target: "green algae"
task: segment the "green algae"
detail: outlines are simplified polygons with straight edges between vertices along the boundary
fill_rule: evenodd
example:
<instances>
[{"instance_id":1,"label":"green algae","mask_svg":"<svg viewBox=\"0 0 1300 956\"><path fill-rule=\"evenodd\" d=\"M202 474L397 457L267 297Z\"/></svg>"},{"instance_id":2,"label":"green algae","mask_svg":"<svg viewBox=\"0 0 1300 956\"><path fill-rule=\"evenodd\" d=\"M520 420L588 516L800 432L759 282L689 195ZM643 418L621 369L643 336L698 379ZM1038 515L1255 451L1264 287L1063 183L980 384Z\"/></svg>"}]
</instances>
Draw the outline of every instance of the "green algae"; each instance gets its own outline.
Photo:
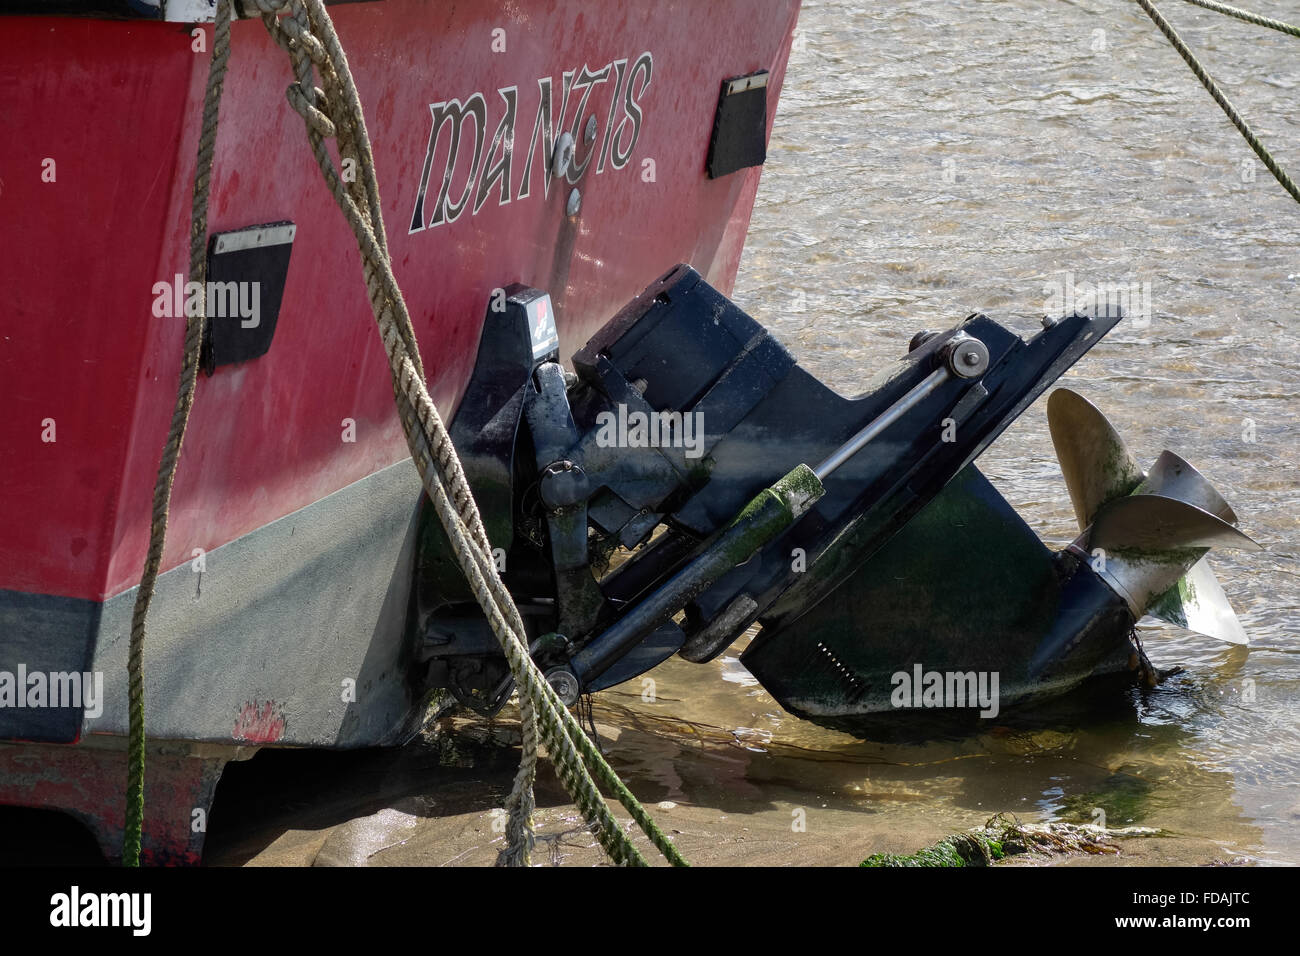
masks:
<instances>
[{"instance_id":1,"label":"green algae","mask_svg":"<svg viewBox=\"0 0 1300 956\"><path fill-rule=\"evenodd\" d=\"M1118 849L1106 840L1102 830L1061 823L1032 826L1023 824L1014 815L998 814L989 820L982 828L949 836L910 855L883 853L870 856L858 865L865 867L971 867L990 866L1009 857L1024 854L1117 853Z\"/></svg>"},{"instance_id":2,"label":"green algae","mask_svg":"<svg viewBox=\"0 0 1300 956\"><path fill-rule=\"evenodd\" d=\"M909 856L894 854L876 854L863 861L859 866L868 867L950 867L987 866L1005 857L1006 853L1001 842L979 833L952 835Z\"/></svg>"},{"instance_id":3,"label":"green algae","mask_svg":"<svg viewBox=\"0 0 1300 956\"><path fill-rule=\"evenodd\" d=\"M1096 790L1065 798L1060 809L1061 820L1072 823L1094 823L1098 821L1098 809L1105 813L1104 818L1109 825L1128 825L1142 822L1149 815L1153 786L1150 782L1135 774L1120 770L1107 777Z\"/></svg>"}]
</instances>

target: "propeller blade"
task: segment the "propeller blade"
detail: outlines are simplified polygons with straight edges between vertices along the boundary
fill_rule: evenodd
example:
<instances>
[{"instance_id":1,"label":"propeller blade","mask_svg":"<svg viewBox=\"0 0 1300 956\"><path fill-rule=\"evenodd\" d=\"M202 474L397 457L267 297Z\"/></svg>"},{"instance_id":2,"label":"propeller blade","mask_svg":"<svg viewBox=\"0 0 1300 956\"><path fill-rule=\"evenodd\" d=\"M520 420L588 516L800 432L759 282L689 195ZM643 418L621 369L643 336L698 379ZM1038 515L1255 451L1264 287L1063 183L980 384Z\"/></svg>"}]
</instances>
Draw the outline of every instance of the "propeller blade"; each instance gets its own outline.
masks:
<instances>
[{"instance_id":1,"label":"propeller blade","mask_svg":"<svg viewBox=\"0 0 1300 956\"><path fill-rule=\"evenodd\" d=\"M1147 613L1159 619L1232 644L1245 645L1249 643L1249 638L1229 602L1207 559L1203 557L1182 579L1156 599Z\"/></svg>"},{"instance_id":2,"label":"propeller blade","mask_svg":"<svg viewBox=\"0 0 1300 956\"><path fill-rule=\"evenodd\" d=\"M1155 494L1177 499L1196 506L1233 525L1238 523L1237 516L1229 504L1200 472L1179 456L1165 449L1133 494Z\"/></svg>"},{"instance_id":3,"label":"propeller blade","mask_svg":"<svg viewBox=\"0 0 1300 956\"><path fill-rule=\"evenodd\" d=\"M1100 548L1119 557L1118 577L1111 576L1139 615L1143 609L1158 618L1237 645L1249 641L1203 553L1213 546L1257 550L1261 547L1234 527L1238 516L1211 483L1183 458L1166 449L1145 474L1110 421L1086 398L1067 388L1057 388L1049 398L1047 411L1051 435L1079 524L1085 531L1089 549Z\"/></svg>"},{"instance_id":4,"label":"propeller blade","mask_svg":"<svg viewBox=\"0 0 1300 956\"><path fill-rule=\"evenodd\" d=\"M1093 524L1089 540L1089 548L1101 548L1108 552L1151 552L1150 557L1158 561L1164 556L1158 553L1182 549L1223 547L1252 551L1261 550L1261 546L1246 535L1214 514L1178 499L1152 494L1139 494L1113 500L1101 508ZM1178 555L1169 555L1170 560L1178 560Z\"/></svg>"},{"instance_id":5,"label":"propeller blade","mask_svg":"<svg viewBox=\"0 0 1300 956\"><path fill-rule=\"evenodd\" d=\"M1143 480L1144 473L1113 426L1099 409L1084 397L1067 388L1056 388L1049 397L1047 411L1050 433L1081 531L1091 523L1101 506L1110 501L1131 494Z\"/></svg>"}]
</instances>

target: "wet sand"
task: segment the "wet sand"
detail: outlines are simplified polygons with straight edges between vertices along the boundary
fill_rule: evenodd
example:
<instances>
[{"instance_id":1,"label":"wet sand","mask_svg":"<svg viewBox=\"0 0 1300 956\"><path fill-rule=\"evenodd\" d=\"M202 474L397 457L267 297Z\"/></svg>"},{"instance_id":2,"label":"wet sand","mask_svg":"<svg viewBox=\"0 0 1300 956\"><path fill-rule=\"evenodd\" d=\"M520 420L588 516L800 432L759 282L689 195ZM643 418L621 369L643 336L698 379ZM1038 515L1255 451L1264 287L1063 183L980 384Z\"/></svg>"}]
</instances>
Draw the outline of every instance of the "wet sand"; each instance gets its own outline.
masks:
<instances>
[{"instance_id":1,"label":"wet sand","mask_svg":"<svg viewBox=\"0 0 1300 956\"><path fill-rule=\"evenodd\" d=\"M930 767L911 784L896 780L899 769L857 753L802 753L792 746L773 753L754 746L753 736L648 713L649 704L629 695L612 706L596 701L596 724L605 754L692 864L715 866L853 866L874 852L911 853L961 827L978 826L1001 807L967 809L957 815L933 813L933 782L944 778ZM271 752L229 770L214 809L205 864L223 866L491 866L503 846L501 806L514 778L519 732L517 717L508 710L491 722L459 716L444 719L404 749L353 753ZM604 866L604 855L544 760L538 780L534 865ZM1119 855L1023 856L1000 865L1193 865L1244 861L1238 854L1208 838L1174 834L1121 838ZM665 865L620 807L614 813L652 865ZM929 754L940 764L949 761L942 746ZM1007 751L1035 745L1009 742Z\"/></svg>"}]
</instances>

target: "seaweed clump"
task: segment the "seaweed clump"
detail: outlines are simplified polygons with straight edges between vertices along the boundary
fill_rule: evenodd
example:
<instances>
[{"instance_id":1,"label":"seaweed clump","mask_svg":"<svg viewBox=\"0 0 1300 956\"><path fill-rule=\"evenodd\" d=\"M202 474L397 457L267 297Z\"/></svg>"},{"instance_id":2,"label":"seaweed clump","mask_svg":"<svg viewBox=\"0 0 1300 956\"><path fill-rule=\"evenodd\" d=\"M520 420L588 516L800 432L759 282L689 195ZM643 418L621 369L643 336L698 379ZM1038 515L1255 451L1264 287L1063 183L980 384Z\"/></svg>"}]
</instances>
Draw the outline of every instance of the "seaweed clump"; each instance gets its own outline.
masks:
<instances>
[{"instance_id":1,"label":"seaweed clump","mask_svg":"<svg viewBox=\"0 0 1300 956\"><path fill-rule=\"evenodd\" d=\"M985 823L982 828L952 835L911 855L883 853L871 855L859 865L865 867L972 867L989 866L1009 856L1032 853L1062 854L1078 852L1093 853L1118 853L1118 848L1105 840L1103 829L1059 823L1036 826L1023 825L1013 814L998 814Z\"/></svg>"}]
</instances>

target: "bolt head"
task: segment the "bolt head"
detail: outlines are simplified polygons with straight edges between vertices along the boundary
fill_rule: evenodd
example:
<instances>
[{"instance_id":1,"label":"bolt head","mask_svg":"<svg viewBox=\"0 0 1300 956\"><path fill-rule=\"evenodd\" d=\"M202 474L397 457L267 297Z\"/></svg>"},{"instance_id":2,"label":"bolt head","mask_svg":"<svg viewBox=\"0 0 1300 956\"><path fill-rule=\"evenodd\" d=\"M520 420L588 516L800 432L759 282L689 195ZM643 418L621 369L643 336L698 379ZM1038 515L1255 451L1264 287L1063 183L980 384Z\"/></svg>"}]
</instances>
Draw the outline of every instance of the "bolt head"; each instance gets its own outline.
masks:
<instances>
[{"instance_id":1,"label":"bolt head","mask_svg":"<svg viewBox=\"0 0 1300 956\"><path fill-rule=\"evenodd\" d=\"M576 146L573 136L566 130L558 138L553 149L552 162L552 173L555 178L561 178L566 175L574 157Z\"/></svg>"},{"instance_id":2,"label":"bolt head","mask_svg":"<svg viewBox=\"0 0 1300 956\"><path fill-rule=\"evenodd\" d=\"M564 667L556 667L547 672L545 676L547 681L560 699L567 706L571 706L579 700L581 689L576 674Z\"/></svg>"},{"instance_id":3,"label":"bolt head","mask_svg":"<svg viewBox=\"0 0 1300 956\"><path fill-rule=\"evenodd\" d=\"M987 371L990 359L987 347L981 341L961 332L945 346L945 360L950 373L960 378L975 378Z\"/></svg>"}]
</instances>

